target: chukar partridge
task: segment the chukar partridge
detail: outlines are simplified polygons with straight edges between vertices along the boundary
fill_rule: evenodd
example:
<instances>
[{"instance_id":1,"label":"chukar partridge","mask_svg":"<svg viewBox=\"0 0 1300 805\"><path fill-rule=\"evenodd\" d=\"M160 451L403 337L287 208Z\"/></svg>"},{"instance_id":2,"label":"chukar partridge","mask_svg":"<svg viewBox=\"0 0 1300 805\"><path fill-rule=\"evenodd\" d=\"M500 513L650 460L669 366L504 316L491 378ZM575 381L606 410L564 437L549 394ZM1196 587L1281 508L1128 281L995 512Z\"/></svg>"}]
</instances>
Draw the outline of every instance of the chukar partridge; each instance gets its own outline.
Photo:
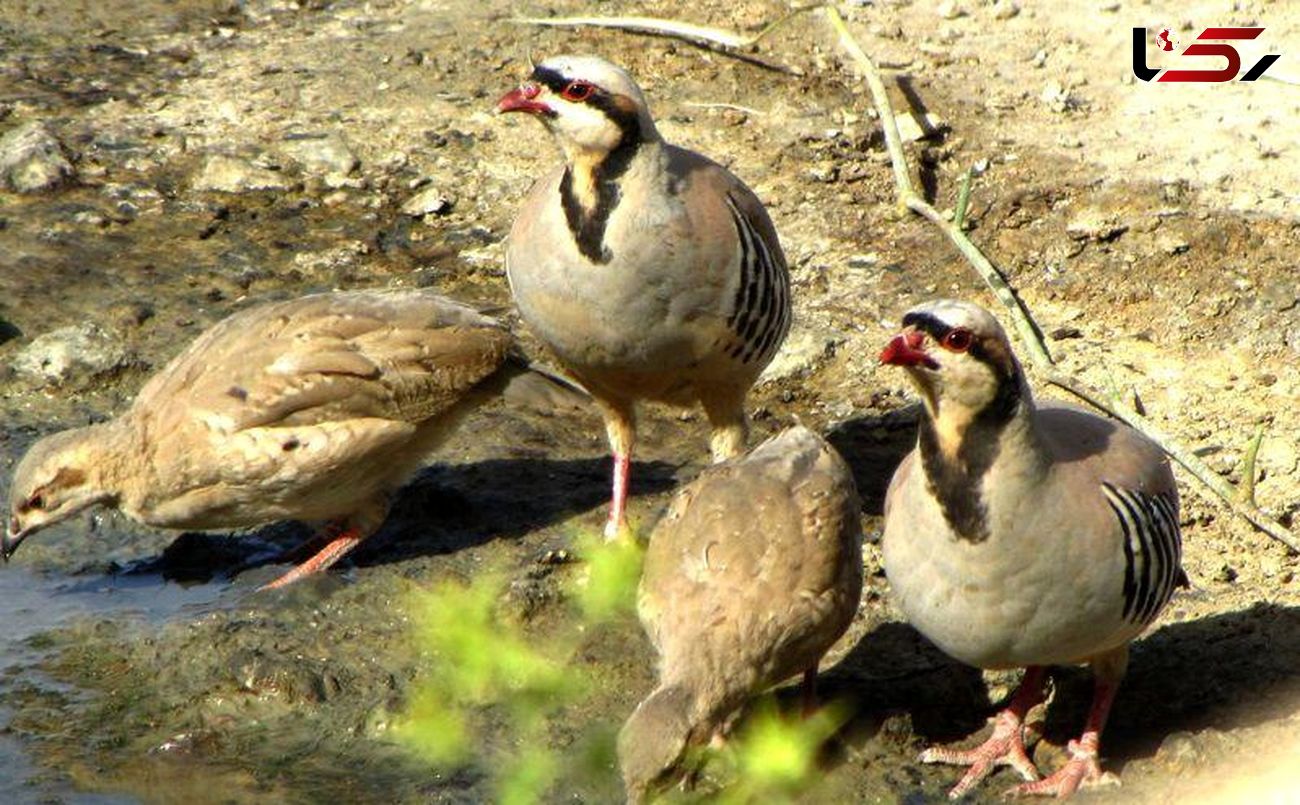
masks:
<instances>
[{"instance_id":1,"label":"chukar partridge","mask_svg":"<svg viewBox=\"0 0 1300 805\"><path fill-rule=\"evenodd\" d=\"M180 529L246 528L282 519L332 521L319 552L271 584L277 587L333 564L379 527L387 513L390 494L416 469L426 454L506 373L511 336L492 319L426 290L329 292L256 307L235 314L211 328L147 382L129 409L115 420L54 434L37 442L18 465L10 492L10 519L2 550L6 560L24 538L98 503L114 507L145 525Z\"/></svg>"},{"instance_id":2,"label":"chukar partridge","mask_svg":"<svg viewBox=\"0 0 1300 805\"><path fill-rule=\"evenodd\" d=\"M937 301L913 309L903 317L904 329L885 346L880 361L905 368L925 403L917 445L897 469L886 495L883 545L884 567L899 605L913 626L945 652L966 664L988 669L1028 668L1008 707L995 718L991 737L974 750L929 749L921 760L971 766L950 795L958 798L1000 764L1010 765L1029 781L1013 792L1067 796L1082 784L1100 781L1100 736L1127 663L1128 645L1153 621L1182 582L1178 500L1173 474L1159 447L1127 426L1066 405L1036 405L1003 329L988 311L967 302ZM1090 663L1095 675L1094 697L1082 736L1068 745L1069 762L1042 781L1023 747L1023 720L1029 709L1043 699L1044 665Z\"/></svg>"},{"instance_id":3,"label":"chukar partridge","mask_svg":"<svg viewBox=\"0 0 1300 805\"><path fill-rule=\"evenodd\" d=\"M804 673L805 693L809 697L819 660L848 627L858 607L863 575L859 502L850 469L832 447L808 429L797 426L763 443L749 454L712 467L680 491L650 539L637 601L641 620L659 655L659 684L631 715L619 737L620 763L629 799L640 802L660 785L670 782L686 749L724 732L730 720L750 697L794 675Z\"/></svg>"},{"instance_id":4,"label":"chukar partridge","mask_svg":"<svg viewBox=\"0 0 1300 805\"><path fill-rule=\"evenodd\" d=\"M534 185L516 219L506 245L506 267L512 293L524 320L566 368L588 389L601 407L614 460L612 500L606 534L612 537L624 528L628 479L635 432L634 405L640 399L686 405L701 402L712 427L711 449L715 462L741 453L747 436L744 396L782 343L790 323L789 279L784 256L764 206L740 180L708 158L662 141L641 91L626 71L596 57L561 56L536 65L529 81L500 98L498 111L531 113L553 134L564 161Z\"/></svg>"}]
</instances>

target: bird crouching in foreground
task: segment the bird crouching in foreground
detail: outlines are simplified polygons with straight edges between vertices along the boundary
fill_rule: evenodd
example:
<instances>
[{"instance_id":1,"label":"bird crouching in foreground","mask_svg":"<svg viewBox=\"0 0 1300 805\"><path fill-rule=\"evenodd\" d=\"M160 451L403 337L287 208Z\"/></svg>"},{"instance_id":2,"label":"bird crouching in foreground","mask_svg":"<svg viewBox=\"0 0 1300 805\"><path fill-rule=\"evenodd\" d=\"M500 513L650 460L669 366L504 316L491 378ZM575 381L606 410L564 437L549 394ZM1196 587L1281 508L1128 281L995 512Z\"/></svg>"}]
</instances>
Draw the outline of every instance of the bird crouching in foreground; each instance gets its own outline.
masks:
<instances>
[{"instance_id":1,"label":"bird crouching in foreground","mask_svg":"<svg viewBox=\"0 0 1300 805\"><path fill-rule=\"evenodd\" d=\"M535 184L516 218L506 245L506 268L512 293L523 319L601 406L614 459L613 490L606 535L613 538L626 528L625 508L635 431L634 406L640 399L703 407L712 428L711 451L716 462L742 453L747 438L744 397L785 339L791 316L788 270L775 230L761 202L738 178L705 157L662 141L640 89L624 70L596 57L559 56L537 65L528 81L499 99L498 112L522 112L536 117L556 139L564 161Z\"/></svg>"},{"instance_id":2,"label":"bird crouching in foreground","mask_svg":"<svg viewBox=\"0 0 1300 805\"><path fill-rule=\"evenodd\" d=\"M466 306L424 290L330 292L256 307L235 314L213 326L146 383L129 409L116 419L47 436L31 447L16 469L10 492L10 515L2 553L6 560L26 537L98 504L114 507L143 524L174 529L223 529L252 527L283 519L329 522L320 551L266 587L278 587L334 564L383 524L391 496L465 413L497 392L518 368L507 360L513 338L500 324Z\"/></svg>"},{"instance_id":3,"label":"bird crouching in foreground","mask_svg":"<svg viewBox=\"0 0 1300 805\"><path fill-rule=\"evenodd\" d=\"M886 494L883 563L898 604L910 622L943 651L969 665L987 669L1027 668L1022 681L1007 707L994 718L992 735L975 750L928 749L921 760L970 766L949 796L959 798L999 765L1010 765L1027 780L1011 793L1070 796L1079 786L1101 782L1100 737L1127 664L1129 643L1151 624L1185 578L1182 572L1177 492L1171 470L1159 447L1133 429L1069 405L1036 405L1003 329L989 312L973 304L942 300L919 306L903 316L904 329L883 348L881 363L905 368L925 403L916 448L901 463ZM1095 691L1082 736L1068 744L1069 762L1041 781L1022 741L1025 715L1044 698L1045 665L1089 663L1095 675Z\"/></svg>"},{"instance_id":4,"label":"bird crouching in foreground","mask_svg":"<svg viewBox=\"0 0 1300 805\"><path fill-rule=\"evenodd\" d=\"M747 699L796 674L804 673L805 705L809 705L818 662L847 629L858 609L863 577L859 499L850 470L838 453L816 434L801 426L790 429L758 446L749 454L709 468L678 493L648 543L637 606L644 627L659 656L659 685L635 710L619 734L618 754L629 801L641 802L674 780L686 750L724 734Z\"/></svg>"}]
</instances>

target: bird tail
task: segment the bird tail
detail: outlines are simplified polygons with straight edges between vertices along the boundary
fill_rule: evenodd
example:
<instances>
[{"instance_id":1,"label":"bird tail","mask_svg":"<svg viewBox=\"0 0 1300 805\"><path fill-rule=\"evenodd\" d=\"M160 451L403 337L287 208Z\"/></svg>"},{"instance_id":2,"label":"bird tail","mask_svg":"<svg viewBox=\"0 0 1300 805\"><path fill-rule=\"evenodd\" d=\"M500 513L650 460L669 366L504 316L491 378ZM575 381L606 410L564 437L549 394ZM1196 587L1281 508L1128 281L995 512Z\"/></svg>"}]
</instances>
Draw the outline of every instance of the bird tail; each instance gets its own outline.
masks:
<instances>
[{"instance_id":1,"label":"bird tail","mask_svg":"<svg viewBox=\"0 0 1300 805\"><path fill-rule=\"evenodd\" d=\"M548 413L586 409L591 404L591 395L578 382L547 365L531 360L517 352L512 352L494 379L503 398L508 404L525 406Z\"/></svg>"},{"instance_id":2,"label":"bird tail","mask_svg":"<svg viewBox=\"0 0 1300 805\"><path fill-rule=\"evenodd\" d=\"M629 803L643 803L657 787L671 782L686 751L692 729L690 718L692 698L684 686L673 685L658 687L637 707L621 730L618 741L618 756Z\"/></svg>"}]
</instances>

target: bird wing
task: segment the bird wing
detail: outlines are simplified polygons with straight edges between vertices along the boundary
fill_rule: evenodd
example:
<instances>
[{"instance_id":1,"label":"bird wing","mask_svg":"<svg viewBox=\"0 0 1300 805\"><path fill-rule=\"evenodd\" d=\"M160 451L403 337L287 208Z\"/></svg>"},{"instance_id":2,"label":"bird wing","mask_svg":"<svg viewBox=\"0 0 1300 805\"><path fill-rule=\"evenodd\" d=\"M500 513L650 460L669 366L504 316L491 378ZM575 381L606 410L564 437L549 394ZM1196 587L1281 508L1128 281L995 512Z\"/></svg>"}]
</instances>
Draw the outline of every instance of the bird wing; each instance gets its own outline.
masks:
<instances>
[{"instance_id":1,"label":"bird wing","mask_svg":"<svg viewBox=\"0 0 1300 805\"><path fill-rule=\"evenodd\" d=\"M231 434L255 427L294 427L337 423L352 419L373 419L412 424L433 417L453 404L462 393L498 369L512 343L509 334L494 321L448 299L423 291L363 291L315 295L245 310L215 325L145 385L132 410L150 413L154 421L179 428L197 422L216 434Z\"/></svg>"}]
</instances>

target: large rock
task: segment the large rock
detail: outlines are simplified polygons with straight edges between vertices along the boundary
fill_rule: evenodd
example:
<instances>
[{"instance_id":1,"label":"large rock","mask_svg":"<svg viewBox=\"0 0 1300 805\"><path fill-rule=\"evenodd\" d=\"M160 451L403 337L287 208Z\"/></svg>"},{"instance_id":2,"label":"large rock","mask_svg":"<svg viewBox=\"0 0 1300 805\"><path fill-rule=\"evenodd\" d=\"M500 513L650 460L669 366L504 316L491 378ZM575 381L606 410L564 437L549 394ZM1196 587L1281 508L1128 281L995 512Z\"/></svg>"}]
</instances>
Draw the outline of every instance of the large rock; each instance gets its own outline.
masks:
<instances>
[{"instance_id":1,"label":"large rock","mask_svg":"<svg viewBox=\"0 0 1300 805\"><path fill-rule=\"evenodd\" d=\"M14 371L37 387L78 385L111 374L128 366L132 360L131 354L120 342L92 322L57 329L40 335L15 356L13 366Z\"/></svg>"},{"instance_id":2,"label":"large rock","mask_svg":"<svg viewBox=\"0 0 1300 805\"><path fill-rule=\"evenodd\" d=\"M68 160L60 143L41 121L31 121L9 131L0 138L0 181L4 186L17 192L30 193L54 189L70 181L75 174L72 164Z\"/></svg>"}]
</instances>

